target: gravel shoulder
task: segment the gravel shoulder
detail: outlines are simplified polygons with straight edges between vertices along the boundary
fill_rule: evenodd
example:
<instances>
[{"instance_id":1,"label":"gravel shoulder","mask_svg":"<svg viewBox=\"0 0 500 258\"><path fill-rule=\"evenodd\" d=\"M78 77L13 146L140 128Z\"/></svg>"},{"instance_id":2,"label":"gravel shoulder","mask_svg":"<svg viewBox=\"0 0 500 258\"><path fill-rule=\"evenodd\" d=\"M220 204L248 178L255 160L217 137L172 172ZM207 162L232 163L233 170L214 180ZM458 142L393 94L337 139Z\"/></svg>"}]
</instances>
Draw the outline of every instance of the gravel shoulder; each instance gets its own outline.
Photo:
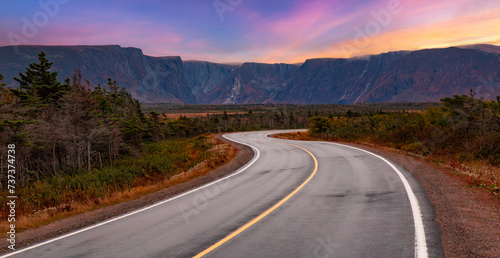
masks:
<instances>
[{"instance_id":1,"label":"gravel shoulder","mask_svg":"<svg viewBox=\"0 0 500 258\"><path fill-rule=\"evenodd\" d=\"M412 157L394 150L359 144L350 144L373 152L389 158L403 167L414 175L424 189L436 212L436 220L440 227L442 245L446 257L500 257L500 204L494 196L482 189L469 187L464 179L453 174L452 170L436 166L418 157Z\"/></svg>"},{"instance_id":2,"label":"gravel shoulder","mask_svg":"<svg viewBox=\"0 0 500 258\"><path fill-rule=\"evenodd\" d=\"M211 171L208 175L199 177L187 182L163 189L159 191L146 195L134 200L120 203L60 220L50 224L34 229L27 230L23 232L16 234L16 249L38 242L46 240L105 220L148 205L198 187L227 175L241 167L253 157L253 153L251 149L246 146L228 141L220 135L215 135L216 138L230 144L238 150L237 155L227 163ZM0 240L0 254L9 251L6 239Z\"/></svg>"}]
</instances>

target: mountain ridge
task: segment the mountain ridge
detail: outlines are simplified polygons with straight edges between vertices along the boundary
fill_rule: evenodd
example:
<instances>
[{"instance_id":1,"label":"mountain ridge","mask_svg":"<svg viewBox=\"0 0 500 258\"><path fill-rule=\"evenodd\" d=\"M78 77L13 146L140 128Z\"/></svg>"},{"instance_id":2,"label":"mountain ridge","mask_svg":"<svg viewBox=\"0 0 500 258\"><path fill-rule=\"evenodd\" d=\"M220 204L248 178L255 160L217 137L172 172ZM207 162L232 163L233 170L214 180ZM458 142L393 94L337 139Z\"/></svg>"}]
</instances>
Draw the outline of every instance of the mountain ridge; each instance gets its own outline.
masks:
<instances>
[{"instance_id":1,"label":"mountain ridge","mask_svg":"<svg viewBox=\"0 0 500 258\"><path fill-rule=\"evenodd\" d=\"M455 94L466 94L472 89L479 97L493 99L500 94L500 46L482 44L465 46L407 51L396 51L368 56L349 58L313 58L299 64L245 62L241 64L225 64L195 60L185 61L179 56L154 57L146 55L138 48L115 45L106 45L44 46L40 45L16 46L17 52L12 46L0 47L0 71L4 76L8 86L17 87L12 78L23 72L29 63L36 62L36 57L40 50L45 51L49 60L54 63L53 70L59 72L58 80L62 81L76 70L80 70L83 77L93 85L105 85L107 78L111 78L131 92L133 97L147 103L200 103L223 104L251 103L342 104L381 102L408 102L437 101L441 98Z\"/></svg>"}]
</instances>

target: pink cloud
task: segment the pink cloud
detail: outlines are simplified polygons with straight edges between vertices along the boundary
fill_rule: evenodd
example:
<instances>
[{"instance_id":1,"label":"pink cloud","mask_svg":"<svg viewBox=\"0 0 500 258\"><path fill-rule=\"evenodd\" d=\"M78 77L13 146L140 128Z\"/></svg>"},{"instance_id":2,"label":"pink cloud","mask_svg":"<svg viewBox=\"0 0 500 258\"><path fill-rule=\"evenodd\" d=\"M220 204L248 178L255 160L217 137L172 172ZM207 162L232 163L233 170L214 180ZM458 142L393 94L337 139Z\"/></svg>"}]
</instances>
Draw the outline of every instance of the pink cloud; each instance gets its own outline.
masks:
<instances>
[{"instance_id":1,"label":"pink cloud","mask_svg":"<svg viewBox=\"0 0 500 258\"><path fill-rule=\"evenodd\" d=\"M341 32L338 27L347 24L356 24L353 26L363 29L367 23L375 19L370 12L379 12L387 8L388 1L381 1L365 11L342 16L328 15L328 11L319 10L313 5L301 12L294 13L286 19L271 21L267 29L260 29L260 36L272 35L268 37L277 40L271 43L272 47L266 48L260 60L270 61L275 60L289 62L301 62L307 58L324 57L346 57L373 54L397 50L412 50L424 47L461 45L462 44L474 44L486 42L500 44L500 34L498 30L500 23L498 2L483 1L483 5L477 1L468 0L454 1L449 0L441 1L428 0L420 1L400 0L402 11L391 16L390 24L385 27L381 26L380 32L368 38L369 44L360 48L355 42L356 33L352 27L347 31L348 36L341 39L319 42L318 39L332 31ZM318 6L324 10L329 9L322 6ZM281 42L279 36L284 36ZM289 21L291 26L286 26ZM298 22L294 24L296 18Z\"/></svg>"},{"instance_id":2,"label":"pink cloud","mask_svg":"<svg viewBox=\"0 0 500 258\"><path fill-rule=\"evenodd\" d=\"M344 1L332 1L326 3L322 1L299 2L288 14L269 17L263 17L252 12L247 18L253 25L246 31L245 36L249 43L245 50L251 53L262 52L262 56L258 61L273 59L282 60L290 58L290 55L306 47L316 39L323 36L329 32L343 26L347 23L361 16L365 11L361 10L354 12L345 12L345 8L349 5Z\"/></svg>"},{"instance_id":3,"label":"pink cloud","mask_svg":"<svg viewBox=\"0 0 500 258\"><path fill-rule=\"evenodd\" d=\"M383 12L392 0L379 0L354 8L352 2L339 0L329 1L314 0L297 3L287 12L277 12L267 16L254 10L243 9L243 4L232 13L233 24L229 19L217 26L205 26L205 30L237 29L233 37L221 33L223 40L211 35L192 24L185 26L164 21L160 23L154 19L132 20L109 18L105 12L97 14L89 12L65 23L51 22L34 37L29 40L28 44L60 44L67 45L88 44L92 45L105 44L117 44L142 48L145 54L154 56L179 55L185 60L194 59L219 62L242 61L275 62L303 62L306 58L323 57L346 57L358 55L376 54L395 50L477 43L500 43L500 17L500 0L399 0L402 9L400 13L391 15L389 24L382 26L380 32L369 37L369 44L361 48L355 43L356 29L364 30L367 23L375 21L372 13ZM0 31L7 31L9 26L1 24ZM113 22L102 20L108 18ZM0 42L6 46L10 43Z\"/></svg>"}]
</instances>

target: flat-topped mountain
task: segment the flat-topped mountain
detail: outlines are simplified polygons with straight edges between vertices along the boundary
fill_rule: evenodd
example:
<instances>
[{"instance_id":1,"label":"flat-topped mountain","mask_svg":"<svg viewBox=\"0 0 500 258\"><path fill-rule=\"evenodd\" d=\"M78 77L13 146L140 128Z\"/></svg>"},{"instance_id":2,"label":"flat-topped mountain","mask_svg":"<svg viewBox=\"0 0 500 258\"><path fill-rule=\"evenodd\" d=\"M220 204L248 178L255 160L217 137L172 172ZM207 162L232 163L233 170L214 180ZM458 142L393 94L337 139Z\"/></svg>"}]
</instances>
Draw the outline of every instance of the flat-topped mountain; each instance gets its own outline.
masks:
<instances>
[{"instance_id":1,"label":"flat-topped mountain","mask_svg":"<svg viewBox=\"0 0 500 258\"><path fill-rule=\"evenodd\" d=\"M140 49L134 48L123 48L117 45L108 46L18 46L17 54L13 47L0 47L0 72L4 75L7 86L18 87L12 78L20 72L24 72L29 63L37 62L37 54L42 50L46 53L49 61L53 62L53 70L58 72L58 78L61 82L77 70L81 70L82 77L86 79L93 85L106 84L108 78L115 80L120 87L125 87L133 96L143 102L150 102L195 103L196 99L191 91L184 73L183 63L180 57L153 57L144 55Z\"/></svg>"},{"instance_id":2,"label":"flat-topped mountain","mask_svg":"<svg viewBox=\"0 0 500 258\"><path fill-rule=\"evenodd\" d=\"M108 78L116 80L119 86L127 88L133 96L143 102L172 103L207 103L222 104L245 103L335 103L408 102L437 101L441 98L455 94L467 94L471 89L480 97L493 99L500 94L500 47L491 45L478 45L414 51L399 51L359 58L342 59L334 58L310 59L301 64L264 64L260 63L222 64L199 61L182 61L180 57L153 57L145 55L138 48L125 48L115 45L110 46L18 46L17 53L13 47L0 47L0 73L4 75L6 84L11 87L18 87L12 78L25 70L29 63L36 62L37 54L42 50L47 53L47 58L54 63L53 69L59 72L59 80L62 81L76 70L81 70L83 77L93 85L106 83Z\"/></svg>"}]
</instances>

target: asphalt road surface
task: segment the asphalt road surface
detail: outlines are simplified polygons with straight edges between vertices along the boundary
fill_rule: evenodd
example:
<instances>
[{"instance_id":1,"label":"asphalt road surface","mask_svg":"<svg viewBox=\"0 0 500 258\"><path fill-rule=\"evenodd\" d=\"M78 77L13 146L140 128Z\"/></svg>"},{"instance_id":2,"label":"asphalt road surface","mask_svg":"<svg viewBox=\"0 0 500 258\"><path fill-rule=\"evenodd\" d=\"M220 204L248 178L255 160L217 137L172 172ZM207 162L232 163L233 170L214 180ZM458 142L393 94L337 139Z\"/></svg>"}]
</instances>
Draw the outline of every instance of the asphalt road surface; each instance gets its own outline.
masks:
<instances>
[{"instance_id":1,"label":"asphalt road surface","mask_svg":"<svg viewBox=\"0 0 500 258\"><path fill-rule=\"evenodd\" d=\"M257 132L227 134L226 138L251 146L254 152L254 158L243 167L223 179L144 208L65 235L6 254L21 257L189 257L197 256L214 257L443 257L438 227L434 220L434 211L425 194L411 174L387 159L359 149L334 143L295 141L268 138L267 135L278 131Z\"/></svg>"}]
</instances>

